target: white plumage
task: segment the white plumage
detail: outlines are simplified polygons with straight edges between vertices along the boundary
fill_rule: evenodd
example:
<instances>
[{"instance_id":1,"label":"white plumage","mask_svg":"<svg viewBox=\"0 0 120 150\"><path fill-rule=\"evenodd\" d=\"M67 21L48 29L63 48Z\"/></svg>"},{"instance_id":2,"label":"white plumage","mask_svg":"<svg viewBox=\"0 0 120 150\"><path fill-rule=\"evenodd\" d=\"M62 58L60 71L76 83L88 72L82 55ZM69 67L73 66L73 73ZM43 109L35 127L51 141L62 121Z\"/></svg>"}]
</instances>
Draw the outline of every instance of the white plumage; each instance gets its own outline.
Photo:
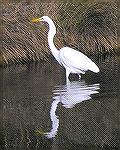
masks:
<instances>
[{"instance_id":1,"label":"white plumage","mask_svg":"<svg viewBox=\"0 0 120 150\"><path fill-rule=\"evenodd\" d=\"M66 77L68 81L69 74L72 73L81 74L85 74L85 72L89 70L94 72L97 73L99 72L99 69L95 63L85 55L82 53L78 51L68 47L64 47L59 50L57 50L53 42L54 35L56 34L56 29L54 24L52 20L47 16L43 16L43 17L31 20L33 21L31 22L36 22L43 21L47 22L49 26L48 39L48 43L53 55L55 58L59 63L60 64L64 66L66 70Z\"/></svg>"}]
</instances>

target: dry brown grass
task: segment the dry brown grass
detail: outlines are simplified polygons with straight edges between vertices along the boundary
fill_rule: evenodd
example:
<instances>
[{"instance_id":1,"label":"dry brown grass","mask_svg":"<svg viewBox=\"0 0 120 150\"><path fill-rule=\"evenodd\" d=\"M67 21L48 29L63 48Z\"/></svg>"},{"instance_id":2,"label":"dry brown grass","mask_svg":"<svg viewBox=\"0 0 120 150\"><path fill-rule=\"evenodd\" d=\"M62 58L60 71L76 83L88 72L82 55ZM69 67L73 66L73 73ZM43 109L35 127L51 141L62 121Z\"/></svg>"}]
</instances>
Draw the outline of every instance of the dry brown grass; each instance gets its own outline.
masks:
<instances>
[{"instance_id":1,"label":"dry brown grass","mask_svg":"<svg viewBox=\"0 0 120 150\"><path fill-rule=\"evenodd\" d=\"M82 51L86 52L87 53L102 53L100 54L107 53L111 53L113 52L113 48L117 47L117 8L116 3L96 3L94 2L91 4L88 3L80 7L78 6L81 4L77 3L74 11L74 13L72 8L71 10L71 4L65 4L64 9L67 13L67 16L64 12L62 15L63 20L63 29L65 26L64 35L64 39L67 44L68 45L72 46L73 45Z\"/></svg>"},{"instance_id":2,"label":"dry brown grass","mask_svg":"<svg viewBox=\"0 0 120 150\"><path fill-rule=\"evenodd\" d=\"M61 48L63 46L67 45L77 49L85 53L104 53L109 52L109 53L113 52L113 47L117 47L117 31L116 2L104 2L98 3L94 0L95 1L88 0L86 3L82 1L76 1L72 2L68 1L67 3L52 0L52 2L47 2L27 0L22 2L18 1L15 3L10 3L10 0L6 3L2 5L2 14L3 16L1 20L2 33L2 40L3 42L1 50L0 59L1 63L7 64L16 63L20 63L41 60L46 60L50 55L50 51L48 47L47 38L47 29L48 31L47 25L43 24L33 24L29 21L34 17L38 17L43 15L47 15L51 17L54 21L56 25L57 29L57 34L55 38L55 43L57 48Z\"/></svg>"},{"instance_id":3,"label":"dry brown grass","mask_svg":"<svg viewBox=\"0 0 120 150\"><path fill-rule=\"evenodd\" d=\"M31 16L34 16L35 12L33 11L36 10L36 5L32 5L29 7L28 7L22 3L15 4L15 5L11 3L12 4L6 5L8 6L3 7L4 12L3 13L3 51L3 56L5 63L24 62L28 62L34 60L44 59L45 57L45 52L43 49L41 42L44 37L45 36L41 37L42 36L37 33L36 35L33 28L32 30L32 26L29 19L31 19Z\"/></svg>"}]
</instances>

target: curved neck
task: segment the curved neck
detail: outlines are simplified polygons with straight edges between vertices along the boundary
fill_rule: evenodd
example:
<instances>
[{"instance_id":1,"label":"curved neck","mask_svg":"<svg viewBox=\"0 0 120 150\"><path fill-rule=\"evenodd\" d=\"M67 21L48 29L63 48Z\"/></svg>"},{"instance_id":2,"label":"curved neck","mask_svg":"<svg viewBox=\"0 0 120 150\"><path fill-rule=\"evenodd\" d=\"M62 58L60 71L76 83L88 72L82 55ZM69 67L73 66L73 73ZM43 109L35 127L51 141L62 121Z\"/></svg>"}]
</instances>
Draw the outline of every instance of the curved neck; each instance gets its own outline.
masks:
<instances>
[{"instance_id":1,"label":"curved neck","mask_svg":"<svg viewBox=\"0 0 120 150\"><path fill-rule=\"evenodd\" d=\"M60 63L59 58L59 52L55 46L53 40L56 33L56 29L54 24L52 20L50 19L47 23L49 24L49 28L48 37L48 43L52 53L56 60Z\"/></svg>"}]
</instances>

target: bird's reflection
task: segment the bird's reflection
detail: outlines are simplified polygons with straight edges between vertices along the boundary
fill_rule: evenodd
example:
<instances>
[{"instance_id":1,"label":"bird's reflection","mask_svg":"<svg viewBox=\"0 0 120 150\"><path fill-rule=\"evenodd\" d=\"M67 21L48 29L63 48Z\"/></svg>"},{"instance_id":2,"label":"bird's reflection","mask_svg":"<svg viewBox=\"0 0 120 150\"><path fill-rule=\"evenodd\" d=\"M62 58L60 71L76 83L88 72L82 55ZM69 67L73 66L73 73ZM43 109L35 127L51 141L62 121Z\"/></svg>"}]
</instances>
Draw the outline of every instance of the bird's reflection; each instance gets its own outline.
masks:
<instances>
[{"instance_id":1,"label":"bird's reflection","mask_svg":"<svg viewBox=\"0 0 120 150\"><path fill-rule=\"evenodd\" d=\"M66 108L71 108L75 106L77 104L83 101L91 99L91 94L95 94L98 93L99 88L99 84L94 84L88 85L84 82L86 81L74 81L66 85L64 85L56 86L54 91L53 89L53 101L51 105L50 113L50 117L52 124L52 128L50 132L44 134L49 138L54 138L57 133L57 132L59 125L59 119L57 115L56 116L56 111L58 104L58 103L62 103L62 105Z\"/></svg>"}]
</instances>

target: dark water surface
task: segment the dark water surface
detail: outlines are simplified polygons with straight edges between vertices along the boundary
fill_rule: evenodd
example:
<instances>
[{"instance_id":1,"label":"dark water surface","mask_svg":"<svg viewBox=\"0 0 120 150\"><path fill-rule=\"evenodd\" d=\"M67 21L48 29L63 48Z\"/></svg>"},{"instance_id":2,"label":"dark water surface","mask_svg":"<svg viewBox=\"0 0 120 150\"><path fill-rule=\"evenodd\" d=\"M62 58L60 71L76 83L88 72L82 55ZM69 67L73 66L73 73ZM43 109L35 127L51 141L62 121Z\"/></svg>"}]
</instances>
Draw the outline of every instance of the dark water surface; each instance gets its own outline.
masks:
<instances>
[{"instance_id":1,"label":"dark water surface","mask_svg":"<svg viewBox=\"0 0 120 150\"><path fill-rule=\"evenodd\" d=\"M88 71L85 75L83 75L81 80L77 80L76 75L71 75L70 79L72 80L70 84L66 84L64 69L54 62L52 63L42 63L22 65L14 65L0 70L1 79L0 83L2 84L0 91L1 98L0 103L0 150L70 150L120 150L120 57L114 56L103 58L101 58L96 62L100 68L100 73L96 74Z\"/></svg>"}]
</instances>

